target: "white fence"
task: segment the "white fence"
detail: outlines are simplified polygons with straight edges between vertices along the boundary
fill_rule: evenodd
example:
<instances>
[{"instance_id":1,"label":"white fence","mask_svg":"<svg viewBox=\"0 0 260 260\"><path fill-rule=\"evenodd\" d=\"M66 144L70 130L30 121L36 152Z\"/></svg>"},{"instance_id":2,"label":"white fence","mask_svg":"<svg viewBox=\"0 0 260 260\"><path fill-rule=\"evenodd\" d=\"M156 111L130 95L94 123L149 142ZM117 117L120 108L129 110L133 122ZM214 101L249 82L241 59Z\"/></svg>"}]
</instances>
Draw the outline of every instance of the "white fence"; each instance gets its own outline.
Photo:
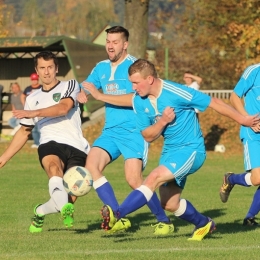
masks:
<instances>
[{"instance_id":1,"label":"white fence","mask_svg":"<svg viewBox=\"0 0 260 260\"><path fill-rule=\"evenodd\" d=\"M231 94L234 91L232 90L200 90L206 94L210 95L211 97L215 97L221 99L229 99Z\"/></svg>"}]
</instances>

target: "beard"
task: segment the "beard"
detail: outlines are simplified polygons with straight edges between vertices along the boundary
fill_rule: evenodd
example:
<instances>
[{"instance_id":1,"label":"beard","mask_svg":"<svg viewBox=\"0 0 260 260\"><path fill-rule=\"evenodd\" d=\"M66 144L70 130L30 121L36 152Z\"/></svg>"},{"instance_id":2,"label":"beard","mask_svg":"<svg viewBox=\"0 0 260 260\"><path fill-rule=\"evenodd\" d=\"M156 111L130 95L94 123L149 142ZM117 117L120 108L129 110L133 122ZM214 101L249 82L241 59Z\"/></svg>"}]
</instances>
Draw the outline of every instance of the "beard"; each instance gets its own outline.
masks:
<instances>
[{"instance_id":1,"label":"beard","mask_svg":"<svg viewBox=\"0 0 260 260\"><path fill-rule=\"evenodd\" d=\"M123 51L119 52L116 56L115 54L113 57L111 57L108 55L109 60L112 62L117 62L121 57L123 53Z\"/></svg>"}]
</instances>

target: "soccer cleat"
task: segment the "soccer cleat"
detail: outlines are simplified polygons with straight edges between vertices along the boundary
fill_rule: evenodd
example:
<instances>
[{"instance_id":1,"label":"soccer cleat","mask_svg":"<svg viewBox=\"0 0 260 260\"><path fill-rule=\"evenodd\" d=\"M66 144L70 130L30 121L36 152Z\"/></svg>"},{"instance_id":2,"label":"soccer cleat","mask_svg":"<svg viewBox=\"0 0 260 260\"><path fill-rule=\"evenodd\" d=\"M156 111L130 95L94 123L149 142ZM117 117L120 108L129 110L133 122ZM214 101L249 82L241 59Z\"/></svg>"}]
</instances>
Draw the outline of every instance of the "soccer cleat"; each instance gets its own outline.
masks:
<instances>
[{"instance_id":1,"label":"soccer cleat","mask_svg":"<svg viewBox=\"0 0 260 260\"><path fill-rule=\"evenodd\" d=\"M243 222L243 226L257 226L258 224L258 222L256 222L254 217L250 218L245 218Z\"/></svg>"},{"instance_id":2,"label":"soccer cleat","mask_svg":"<svg viewBox=\"0 0 260 260\"><path fill-rule=\"evenodd\" d=\"M34 214L35 214L33 218L32 217L32 222L29 228L29 231L32 233L37 233L42 232L43 223L44 221L45 215L39 214L36 212L36 209L42 204L39 204L35 206L34 210Z\"/></svg>"},{"instance_id":3,"label":"soccer cleat","mask_svg":"<svg viewBox=\"0 0 260 260\"><path fill-rule=\"evenodd\" d=\"M101 225L101 228L107 231L112 229L116 223L117 221L116 217L115 217L113 212L110 206L106 205L104 205L101 210L101 216L102 214L103 221Z\"/></svg>"},{"instance_id":4,"label":"soccer cleat","mask_svg":"<svg viewBox=\"0 0 260 260\"><path fill-rule=\"evenodd\" d=\"M107 234L110 234L115 233L121 231L125 231L129 228L131 227L131 223L128 219L124 218L122 218L118 220L117 221L111 229L107 230L106 229Z\"/></svg>"},{"instance_id":5,"label":"soccer cleat","mask_svg":"<svg viewBox=\"0 0 260 260\"><path fill-rule=\"evenodd\" d=\"M216 229L214 221L212 219L208 218L209 222L204 226L199 228L195 228L191 237L187 239L190 241L200 241L209 233L211 233Z\"/></svg>"},{"instance_id":6,"label":"soccer cleat","mask_svg":"<svg viewBox=\"0 0 260 260\"><path fill-rule=\"evenodd\" d=\"M224 173L224 177L222 186L221 186L219 194L220 194L220 198L223 203L226 203L230 194L231 190L233 189L234 185L230 184L228 178L233 174L235 173L230 172L225 174Z\"/></svg>"},{"instance_id":7,"label":"soccer cleat","mask_svg":"<svg viewBox=\"0 0 260 260\"><path fill-rule=\"evenodd\" d=\"M63 219L64 226L68 228L73 226L74 220L73 216L74 210L74 205L72 203L68 203L66 204L65 204L62 208L60 212Z\"/></svg>"},{"instance_id":8,"label":"soccer cleat","mask_svg":"<svg viewBox=\"0 0 260 260\"><path fill-rule=\"evenodd\" d=\"M171 223L160 222L154 225L150 225L155 228L153 234L158 235L166 235L174 232L174 225Z\"/></svg>"}]
</instances>

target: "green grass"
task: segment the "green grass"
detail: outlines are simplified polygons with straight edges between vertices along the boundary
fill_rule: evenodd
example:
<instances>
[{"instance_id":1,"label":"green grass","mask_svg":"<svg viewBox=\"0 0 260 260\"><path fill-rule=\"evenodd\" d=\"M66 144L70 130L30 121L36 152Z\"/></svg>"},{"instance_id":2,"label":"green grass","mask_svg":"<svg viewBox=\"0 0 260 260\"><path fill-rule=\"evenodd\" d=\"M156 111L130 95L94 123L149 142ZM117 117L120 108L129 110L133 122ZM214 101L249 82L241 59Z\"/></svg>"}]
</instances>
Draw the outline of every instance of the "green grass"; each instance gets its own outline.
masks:
<instances>
[{"instance_id":1,"label":"green grass","mask_svg":"<svg viewBox=\"0 0 260 260\"><path fill-rule=\"evenodd\" d=\"M151 214L146 206L128 216L132 223L132 227L128 232L112 235L106 235L104 231L100 229L101 218L99 213L102 203L98 198L94 190L87 195L78 199L75 205L75 224L73 229L65 229L59 214L48 215L45 219L43 232L38 234L30 234L28 230L34 207L37 203L43 203L49 199L48 190L48 180L38 161L37 152L29 148L29 143L0 171L1 184L0 207L0 259L17 259L21 260L30 259L64 259L145 259L258 259L260 229L256 228L243 227L242 222L256 188L249 188L235 187L227 204L221 203L218 194L224 172L231 170L239 173L243 168L243 162L242 155L229 155L213 153L208 153L207 161L197 173L189 177L182 197L190 200L199 211L213 218L217 225L217 229L212 235L208 236L201 242L187 241L193 230L193 226L183 221L176 219L172 214L168 214L174 223L175 227L175 233L165 237L155 237L152 232L151 224L155 223L155 218ZM123 162L121 158L106 168L105 174L114 187L116 195L121 203L130 190L125 181L123 174ZM144 174L146 175L151 169L157 165L158 158L152 155ZM7 144L0 143L0 154Z\"/></svg>"}]
</instances>

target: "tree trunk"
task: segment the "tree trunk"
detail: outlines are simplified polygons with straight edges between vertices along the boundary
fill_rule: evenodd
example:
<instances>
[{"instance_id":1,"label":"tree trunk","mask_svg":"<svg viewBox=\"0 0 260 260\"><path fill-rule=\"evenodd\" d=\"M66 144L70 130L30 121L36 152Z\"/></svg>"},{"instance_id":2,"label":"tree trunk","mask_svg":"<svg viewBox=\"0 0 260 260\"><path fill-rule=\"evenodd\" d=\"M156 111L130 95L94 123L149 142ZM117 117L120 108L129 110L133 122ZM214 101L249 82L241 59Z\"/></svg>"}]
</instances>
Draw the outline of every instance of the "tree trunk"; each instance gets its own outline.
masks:
<instances>
[{"instance_id":1,"label":"tree trunk","mask_svg":"<svg viewBox=\"0 0 260 260\"><path fill-rule=\"evenodd\" d=\"M125 0L125 26L129 31L130 34L129 41L128 53L138 58L146 58L146 51L148 36L148 18L149 0Z\"/></svg>"}]
</instances>

